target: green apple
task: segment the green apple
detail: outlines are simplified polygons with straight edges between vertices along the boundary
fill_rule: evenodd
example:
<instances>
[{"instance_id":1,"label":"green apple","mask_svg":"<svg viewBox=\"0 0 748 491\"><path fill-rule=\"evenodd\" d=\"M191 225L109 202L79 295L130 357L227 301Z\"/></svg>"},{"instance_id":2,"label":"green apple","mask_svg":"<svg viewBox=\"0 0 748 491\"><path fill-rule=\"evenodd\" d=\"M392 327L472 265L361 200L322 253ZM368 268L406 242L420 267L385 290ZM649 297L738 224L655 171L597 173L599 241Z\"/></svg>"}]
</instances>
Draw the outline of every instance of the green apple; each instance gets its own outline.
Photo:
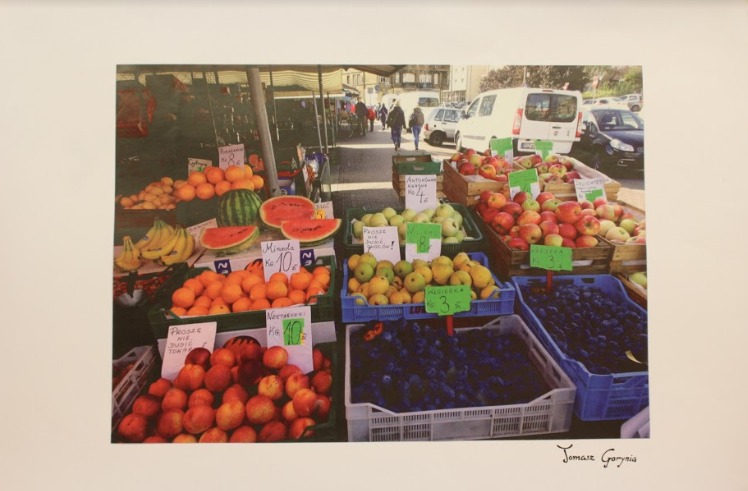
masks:
<instances>
[{"instance_id":1,"label":"green apple","mask_svg":"<svg viewBox=\"0 0 748 491\"><path fill-rule=\"evenodd\" d=\"M456 223L458 228L462 228L464 221L462 214L455 210L452 216L452 217Z\"/></svg>"},{"instance_id":2,"label":"green apple","mask_svg":"<svg viewBox=\"0 0 748 491\"><path fill-rule=\"evenodd\" d=\"M372 215L370 221L369 226L373 227L377 227L386 226L389 224L387 217L383 213L379 212Z\"/></svg>"},{"instance_id":3,"label":"green apple","mask_svg":"<svg viewBox=\"0 0 748 491\"><path fill-rule=\"evenodd\" d=\"M451 267L453 267L453 263L452 259L447 256L442 255L432 260L432 261L431 265L438 264L445 264Z\"/></svg>"},{"instance_id":4,"label":"green apple","mask_svg":"<svg viewBox=\"0 0 748 491\"><path fill-rule=\"evenodd\" d=\"M364 226L370 226L370 221L373 215L374 214L368 213L370 214L366 214L361 217L361 221L366 225Z\"/></svg>"},{"instance_id":5,"label":"green apple","mask_svg":"<svg viewBox=\"0 0 748 491\"><path fill-rule=\"evenodd\" d=\"M423 277L426 284L427 285L431 284L433 277L433 273L430 267L426 264L427 265L420 265L414 268L414 272L419 273Z\"/></svg>"},{"instance_id":6,"label":"green apple","mask_svg":"<svg viewBox=\"0 0 748 491\"><path fill-rule=\"evenodd\" d=\"M430 219L430 217L426 214L422 212L415 215L412 220L413 223L429 223Z\"/></svg>"},{"instance_id":7,"label":"green apple","mask_svg":"<svg viewBox=\"0 0 748 491\"><path fill-rule=\"evenodd\" d=\"M398 236L401 242L401 243L405 241L406 237L407 229L407 223L404 223L399 225L397 229L398 231Z\"/></svg>"},{"instance_id":8,"label":"green apple","mask_svg":"<svg viewBox=\"0 0 748 491\"><path fill-rule=\"evenodd\" d=\"M405 223L405 218L400 215L393 215L393 216L389 218L389 225L392 226L398 226Z\"/></svg>"},{"instance_id":9,"label":"green apple","mask_svg":"<svg viewBox=\"0 0 748 491\"><path fill-rule=\"evenodd\" d=\"M646 272L636 272L629 275L629 280L647 290L647 277Z\"/></svg>"},{"instance_id":10,"label":"green apple","mask_svg":"<svg viewBox=\"0 0 748 491\"><path fill-rule=\"evenodd\" d=\"M632 235L634 230L637 226L638 225L636 221L632 219L626 218L628 219L624 219L619 223L619 227L623 228L627 232L631 235Z\"/></svg>"},{"instance_id":11,"label":"green apple","mask_svg":"<svg viewBox=\"0 0 748 491\"><path fill-rule=\"evenodd\" d=\"M365 263L369 264L372 268L372 269L376 268L378 261L376 257L371 253L370 252L366 252L366 253L360 255L359 260L360 263Z\"/></svg>"},{"instance_id":12,"label":"green apple","mask_svg":"<svg viewBox=\"0 0 748 491\"><path fill-rule=\"evenodd\" d=\"M417 293L415 292L423 291L426 285L426 282L424 278L420 273L414 271L405 276L403 281L404 287L412 294Z\"/></svg>"},{"instance_id":13,"label":"green apple","mask_svg":"<svg viewBox=\"0 0 748 491\"><path fill-rule=\"evenodd\" d=\"M363 229L365 225L366 224L362 221L355 221L352 226L352 230L353 236L357 239L362 239L363 235Z\"/></svg>"},{"instance_id":14,"label":"green apple","mask_svg":"<svg viewBox=\"0 0 748 491\"><path fill-rule=\"evenodd\" d=\"M374 271L376 275L387 277L388 283L392 282L395 277L395 274L392 267L388 266L384 266L380 267L376 267L378 268Z\"/></svg>"},{"instance_id":15,"label":"green apple","mask_svg":"<svg viewBox=\"0 0 748 491\"><path fill-rule=\"evenodd\" d=\"M396 210L390 207L385 207L381 212L388 220L393 216L397 214Z\"/></svg>"},{"instance_id":16,"label":"green apple","mask_svg":"<svg viewBox=\"0 0 748 491\"><path fill-rule=\"evenodd\" d=\"M423 259L414 259L411 263L413 267L414 271L420 267L427 267L429 266L428 261L427 261Z\"/></svg>"},{"instance_id":17,"label":"green apple","mask_svg":"<svg viewBox=\"0 0 748 491\"><path fill-rule=\"evenodd\" d=\"M445 237L442 239L442 243L445 244L459 244L459 242L457 238L453 236L454 237Z\"/></svg>"},{"instance_id":18,"label":"green apple","mask_svg":"<svg viewBox=\"0 0 748 491\"><path fill-rule=\"evenodd\" d=\"M459 228L453 218L449 217L450 218L444 218L441 224L442 230L442 237L453 237L459 232Z\"/></svg>"},{"instance_id":19,"label":"green apple","mask_svg":"<svg viewBox=\"0 0 748 491\"><path fill-rule=\"evenodd\" d=\"M452 237L458 242L456 243L461 243L464 239L465 237L463 232L461 231L463 230L458 230L456 234Z\"/></svg>"},{"instance_id":20,"label":"green apple","mask_svg":"<svg viewBox=\"0 0 748 491\"><path fill-rule=\"evenodd\" d=\"M359 263L354 270L354 277L362 284L367 282L371 280L375 273L374 269L372 265L368 263L364 263L359 261Z\"/></svg>"},{"instance_id":21,"label":"green apple","mask_svg":"<svg viewBox=\"0 0 748 491\"><path fill-rule=\"evenodd\" d=\"M354 293L351 297L355 298L355 304L360 306L368 304L367 303L367 299L363 294L359 293Z\"/></svg>"},{"instance_id":22,"label":"green apple","mask_svg":"<svg viewBox=\"0 0 748 491\"><path fill-rule=\"evenodd\" d=\"M465 251L457 253L453 259L453 267L459 269L462 264L470 259L469 255L465 252L463 252Z\"/></svg>"},{"instance_id":23,"label":"green apple","mask_svg":"<svg viewBox=\"0 0 748 491\"><path fill-rule=\"evenodd\" d=\"M409 262L403 259L399 261L395 264L393 269L396 276L404 279L408 274L414 270L413 265Z\"/></svg>"},{"instance_id":24,"label":"green apple","mask_svg":"<svg viewBox=\"0 0 748 491\"><path fill-rule=\"evenodd\" d=\"M354 254L348 258L347 263L348 268L352 271L356 268L359 263L360 259L361 256L358 254Z\"/></svg>"},{"instance_id":25,"label":"green apple","mask_svg":"<svg viewBox=\"0 0 748 491\"><path fill-rule=\"evenodd\" d=\"M447 219L449 217L436 216L432 218L432 223L436 223L440 224L444 222L443 221Z\"/></svg>"},{"instance_id":26,"label":"green apple","mask_svg":"<svg viewBox=\"0 0 748 491\"><path fill-rule=\"evenodd\" d=\"M472 279L469 273L465 271L458 270L458 271L453 272L449 279L449 284L453 286L459 285L463 285L472 286Z\"/></svg>"},{"instance_id":27,"label":"green apple","mask_svg":"<svg viewBox=\"0 0 748 491\"><path fill-rule=\"evenodd\" d=\"M487 267L477 264L471 268L469 273L473 281L473 285L478 289L482 289L490 285L496 284L491 272Z\"/></svg>"},{"instance_id":28,"label":"green apple","mask_svg":"<svg viewBox=\"0 0 748 491\"><path fill-rule=\"evenodd\" d=\"M452 217L455 210L450 204L446 203L442 203L436 207L435 212L436 217Z\"/></svg>"},{"instance_id":29,"label":"green apple","mask_svg":"<svg viewBox=\"0 0 748 491\"><path fill-rule=\"evenodd\" d=\"M406 220L404 221L409 222L413 220L417 213L413 210L409 208L406 208L399 214Z\"/></svg>"},{"instance_id":30,"label":"green apple","mask_svg":"<svg viewBox=\"0 0 748 491\"><path fill-rule=\"evenodd\" d=\"M435 214L435 209L429 208L424 210L421 213L425 214L427 217L429 222L432 219Z\"/></svg>"},{"instance_id":31,"label":"green apple","mask_svg":"<svg viewBox=\"0 0 748 491\"><path fill-rule=\"evenodd\" d=\"M383 294L386 293L390 285L390 281L384 275L375 274L369 282L369 294L371 295L379 293Z\"/></svg>"}]
</instances>

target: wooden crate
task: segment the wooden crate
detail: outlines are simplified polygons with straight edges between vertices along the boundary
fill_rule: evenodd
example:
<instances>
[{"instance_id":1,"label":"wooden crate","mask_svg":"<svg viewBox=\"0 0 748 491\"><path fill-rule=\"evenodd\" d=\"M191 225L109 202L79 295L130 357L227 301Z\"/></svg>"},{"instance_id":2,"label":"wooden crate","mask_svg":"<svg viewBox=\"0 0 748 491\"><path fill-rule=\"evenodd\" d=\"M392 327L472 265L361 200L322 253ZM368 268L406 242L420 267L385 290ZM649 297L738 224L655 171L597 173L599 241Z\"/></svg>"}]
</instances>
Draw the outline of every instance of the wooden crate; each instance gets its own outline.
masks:
<instances>
[{"instance_id":1,"label":"wooden crate","mask_svg":"<svg viewBox=\"0 0 748 491\"><path fill-rule=\"evenodd\" d=\"M462 204L471 208L476 205L479 200L480 194L484 191L500 192L506 183L490 180L478 175L472 175L468 176L460 174L452 163L446 160L443 162L444 192L449 201Z\"/></svg>"},{"instance_id":2,"label":"wooden crate","mask_svg":"<svg viewBox=\"0 0 748 491\"><path fill-rule=\"evenodd\" d=\"M628 279L629 273L617 273L615 276L623 283L629 296L632 300L643 308L647 310L647 290L635 284ZM642 269L637 271L643 271Z\"/></svg>"},{"instance_id":3,"label":"wooden crate","mask_svg":"<svg viewBox=\"0 0 748 491\"><path fill-rule=\"evenodd\" d=\"M597 236L599 240L608 244L613 248L610 265L610 274L622 273L627 275L634 272L646 270L646 244L629 244L613 242L606 239L601 236ZM637 221L639 221L645 218L645 212L637 207L621 201L616 202L623 207L624 211L632 214Z\"/></svg>"},{"instance_id":4,"label":"wooden crate","mask_svg":"<svg viewBox=\"0 0 748 491\"><path fill-rule=\"evenodd\" d=\"M606 197L608 201L616 201L621 185L619 182L573 158L566 157L573 162L573 167L580 175L584 179L603 178ZM576 189L573 182L567 183L541 183L541 191L552 192L555 198L564 201L576 200ZM526 170L514 161L513 167L518 170Z\"/></svg>"}]
</instances>

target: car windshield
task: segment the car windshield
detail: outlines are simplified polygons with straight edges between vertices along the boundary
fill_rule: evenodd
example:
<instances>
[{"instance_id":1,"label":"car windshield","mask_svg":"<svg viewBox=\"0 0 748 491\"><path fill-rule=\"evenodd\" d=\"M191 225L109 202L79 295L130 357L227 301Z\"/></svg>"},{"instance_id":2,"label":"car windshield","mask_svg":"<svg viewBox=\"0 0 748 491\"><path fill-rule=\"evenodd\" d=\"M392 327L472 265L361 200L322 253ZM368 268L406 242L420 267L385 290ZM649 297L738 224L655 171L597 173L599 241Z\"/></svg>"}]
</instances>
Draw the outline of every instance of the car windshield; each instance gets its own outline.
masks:
<instances>
[{"instance_id":1,"label":"car windshield","mask_svg":"<svg viewBox=\"0 0 748 491\"><path fill-rule=\"evenodd\" d=\"M526 105L526 110L525 114L527 119L535 121L562 122L569 122L574 121L577 116L577 98L571 95L539 93L528 94Z\"/></svg>"},{"instance_id":2,"label":"car windshield","mask_svg":"<svg viewBox=\"0 0 748 491\"><path fill-rule=\"evenodd\" d=\"M430 97L419 97L418 102L418 106L423 107L435 107L439 106L439 100L438 98Z\"/></svg>"},{"instance_id":3,"label":"car windshield","mask_svg":"<svg viewBox=\"0 0 748 491\"><path fill-rule=\"evenodd\" d=\"M604 131L617 130L644 130L644 124L643 120L630 111L618 110L601 109L592 111L594 117L598 123L599 128Z\"/></svg>"}]
</instances>

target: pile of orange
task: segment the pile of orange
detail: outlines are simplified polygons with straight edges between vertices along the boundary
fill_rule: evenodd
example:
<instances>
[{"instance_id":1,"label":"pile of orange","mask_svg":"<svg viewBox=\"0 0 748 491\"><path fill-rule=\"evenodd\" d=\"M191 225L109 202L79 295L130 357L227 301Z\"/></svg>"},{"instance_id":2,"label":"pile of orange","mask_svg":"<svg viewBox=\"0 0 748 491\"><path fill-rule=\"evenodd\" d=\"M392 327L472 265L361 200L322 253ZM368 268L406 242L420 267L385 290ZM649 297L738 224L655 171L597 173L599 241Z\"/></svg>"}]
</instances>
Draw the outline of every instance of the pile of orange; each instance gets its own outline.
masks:
<instances>
[{"instance_id":1,"label":"pile of orange","mask_svg":"<svg viewBox=\"0 0 748 491\"><path fill-rule=\"evenodd\" d=\"M122 196L118 197L118 203L125 209L149 209L153 210L158 209L167 210L174 209L175 205L178 200L174 195L175 183L170 177L164 177L157 181L151 182L142 190L139 193L128 196Z\"/></svg>"},{"instance_id":2,"label":"pile of orange","mask_svg":"<svg viewBox=\"0 0 748 491\"><path fill-rule=\"evenodd\" d=\"M178 316L204 316L273 308L279 308L302 304L313 304L317 302L317 295L325 295L330 288L331 276L330 268L324 266L317 266L311 270L302 267L299 272L287 276L283 273L273 273L266 282L263 274L245 269L222 274L207 269L196 276L185 280L182 286L173 292L171 311Z\"/></svg>"},{"instance_id":3,"label":"pile of orange","mask_svg":"<svg viewBox=\"0 0 748 491\"><path fill-rule=\"evenodd\" d=\"M220 196L232 189L248 189L253 191L261 189L264 185L264 181L262 177L254 174L252 168L247 164L229 166L225 170L215 166L206 167L204 171L191 171L186 180L179 180L174 183L175 190L174 194L180 201L190 201L196 198L204 200L210 199L216 196Z\"/></svg>"}]
</instances>

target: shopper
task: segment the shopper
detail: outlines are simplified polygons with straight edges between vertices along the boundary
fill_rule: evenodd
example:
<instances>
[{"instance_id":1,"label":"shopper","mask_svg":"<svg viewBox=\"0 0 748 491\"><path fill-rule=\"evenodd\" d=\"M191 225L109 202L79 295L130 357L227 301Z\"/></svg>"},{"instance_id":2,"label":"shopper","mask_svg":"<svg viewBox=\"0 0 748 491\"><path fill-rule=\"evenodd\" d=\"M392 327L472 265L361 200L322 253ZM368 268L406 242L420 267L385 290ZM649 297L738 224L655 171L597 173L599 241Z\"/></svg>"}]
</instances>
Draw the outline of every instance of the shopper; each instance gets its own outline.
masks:
<instances>
[{"instance_id":1,"label":"shopper","mask_svg":"<svg viewBox=\"0 0 748 491\"><path fill-rule=\"evenodd\" d=\"M414 138L415 145L415 149L418 150L419 142L419 138L424 121L424 116L422 111L420 107L415 107L412 113L409 118L409 127L413 134Z\"/></svg>"},{"instance_id":2,"label":"shopper","mask_svg":"<svg viewBox=\"0 0 748 491\"><path fill-rule=\"evenodd\" d=\"M373 107L369 107L367 111L367 119L369 122L369 131L373 133L374 122L376 118L376 112L374 108Z\"/></svg>"},{"instance_id":3,"label":"shopper","mask_svg":"<svg viewBox=\"0 0 748 491\"><path fill-rule=\"evenodd\" d=\"M367 108L363 101L359 99L355 106L355 113L357 117L359 130L362 136L366 137L366 124L368 112Z\"/></svg>"},{"instance_id":4,"label":"shopper","mask_svg":"<svg viewBox=\"0 0 748 491\"><path fill-rule=\"evenodd\" d=\"M381 106L379 110L379 116L382 126L382 130L383 132L386 128L387 124L386 124L388 112L388 110L385 104L381 102Z\"/></svg>"},{"instance_id":5,"label":"shopper","mask_svg":"<svg viewBox=\"0 0 748 491\"><path fill-rule=\"evenodd\" d=\"M395 150L399 150L401 143L401 134L402 130L405 125L405 116L403 111L400 106L400 102L398 100L387 118L387 123L391 130L391 137L395 146Z\"/></svg>"}]
</instances>

